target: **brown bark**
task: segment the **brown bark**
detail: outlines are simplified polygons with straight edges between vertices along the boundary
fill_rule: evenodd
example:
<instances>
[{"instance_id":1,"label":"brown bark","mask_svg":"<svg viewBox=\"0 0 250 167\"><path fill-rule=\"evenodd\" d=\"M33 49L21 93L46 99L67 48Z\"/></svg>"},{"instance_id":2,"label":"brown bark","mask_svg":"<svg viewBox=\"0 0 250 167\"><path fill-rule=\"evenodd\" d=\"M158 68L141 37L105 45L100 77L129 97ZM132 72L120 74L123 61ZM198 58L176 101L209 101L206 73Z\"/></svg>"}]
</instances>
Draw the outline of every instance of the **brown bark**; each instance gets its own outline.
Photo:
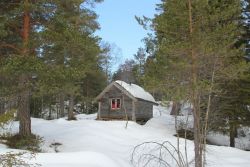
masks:
<instances>
[{"instance_id":1,"label":"brown bark","mask_svg":"<svg viewBox=\"0 0 250 167\"><path fill-rule=\"evenodd\" d=\"M237 130L235 125L234 124L230 124L230 147L235 147L235 137L237 137Z\"/></svg>"},{"instance_id":2,"label":"brown bark","mask_svg":"<svg viewBox=\"0 0 250 167\"><path fill-rule=\"evenodd\" d=\"M23 28L22 35L23 43L23 47L22 54L27 56L27 55L29 51L28 47L29 43L30 27L30 19L29 4L28 0L25 0L24 3L24 7L23 22Z\"/></svg>"},{"instance_id":3,"label":"brown bark","mask_svg":"<svg viewBox=\"0 0 250 167\"><path fill-rule=\"evenodd\" d=\"M18 102L18 115L20 123L19 124L19 135L24 136L30 136L31 134L31 128L30 109L30 91L28 86L29 78L26 74L24 74L19 77L19 86L20 92ZM30 15L29 10L28 8L29 4L28 0L25 0L24 3L23 23L23 29L22 36L23 44L22 55L24 56L28 56L28 49L30 30Z\"/></svg>"},{"instance_id":4,"label":"brown bark","mask_svg":"<svg viewBox=\"0 0 250 167\"><path fill-rule=\"evenodd\" d=\"M68 120L75 120L74 111L73 112L74 108L74 96L72 95L70 95L69 104L68 116Z\"/></svg>"},{"instance_id":5,"label":"brown bark","mask_svg":"<svg viewBox=\"0 0 250 167\"><path fill-rule=\"evenodd\" d=\"M194 138L195 160L195 167L201 167L203 163L202 162L202 148L200 127L200 116L199 112L197 108L197 103L195 98L193 103L194 105L193 115L194 119Z\"/></svg>"},{"instance_id":6,"label":"brown bark","mask_svg":"<svg viewBox=\"0 0 250 167\"><path fill-rule=\"evenodd\" d=\"M191 95L193 108L194 126L194 139L195 163L195 167L202 167L202 151L200 125L200 119L199 100L199 95L197 85L197 55L195 54L193 40L193 27L192 4L192 0L188 0L189 20L189 27L191 42L190 52L191 56L192 66L192 93Z\"/></svg>"},{"instance_id":7,"label":"brown bark","mask_svg":"<svg viewBox=\"0 0 250 167\"><path fill-rule=\"evenodd\" d=\"M30 93L28 87L27 89L27 84L28 80L26 76L24 75L23 74L20 78L19 87L21 90L18 100L18 109L19 125L19 135L22 136L30 136L31 134L31 127L30 110Z\"/></svg>"},{"instance_id":8,"label":"brown bark","mask_svg":"<svg viewBox=\"0 0 250 167\"><path fill-rule=\"evenodd\" d=\"M175 102L174 100L170 114L171 115L179 115L180 114L181 106L180 102Z\"/></svg>"},{"instance_id":9,"label":"brown bark","mask_svg":"<svg viewBox=\"0 0 250 167\"><path fill-rule=\"evenodd\" d=\"M60 103L59 101L60 104L60 117L64 117L64 94L62 93L60 93L59 98Z\"/></svg>"},{"instance_id":10,"label":"brown bark","mask_svg":"<svg viewBox=\"0 0 250 167\"><path fill-rule=\"evenodd\" d=\"M203 136L203 151L202 149L203 153L203 166L205 166L206 160L206 153L205 155L206 151L207 137L208 126L209 116L211 108L211 104L212 94L214 84L215 72L216 68L215 70L217 59L215 59L213 67L213 70L211 78L211 85L209 89L209 93L208 100L207 109L206 111L205 122Z\"/></svg>"}]
</instances>

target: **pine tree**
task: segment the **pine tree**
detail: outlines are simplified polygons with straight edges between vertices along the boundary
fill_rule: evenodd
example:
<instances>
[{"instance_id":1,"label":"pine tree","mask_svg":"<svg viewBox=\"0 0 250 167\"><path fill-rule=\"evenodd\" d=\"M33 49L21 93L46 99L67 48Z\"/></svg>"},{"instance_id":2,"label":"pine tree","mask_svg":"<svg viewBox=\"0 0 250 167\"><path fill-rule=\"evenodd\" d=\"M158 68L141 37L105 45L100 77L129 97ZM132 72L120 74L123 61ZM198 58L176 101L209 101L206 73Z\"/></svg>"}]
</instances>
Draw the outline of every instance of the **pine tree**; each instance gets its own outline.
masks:
<instances>
[{"instance_id":1,"label":"pine tree","mask_svg":"<svg viewBox=\"0 0 250 167\"><path fill-rule=\"evenodd\" d=\"M189 102L193 105L194 128L195 162L195 167L200 167L204 165L203 158L203 152L206 135L205 135L207 127L206 121L211 111L211 99L219 80L225 78L234 69L237 75L239 65L243 62L236 63L232 65L229 63L233 58L242 56L242 50L233 46L240 34L238 21L240 16L241 5L239 1L235 0L226 1L216 0L211 1L203 0L173 0L163 1L158 6L159 14L153 20L153 26L157 40L156 45L155 57L151 58L151 74L154 70L158 78L156 82L160 81L160 84L165 90L171 100L176 101L180 100ZM149 69L146 69L146 74Z\"/></svg>"},{"instance_id":2,"label":"pine tree","mask_svg":"<svg viewBox=\"0 0 250 167\"><path fill-rule=\"evenodd\" d=\"M42 69L42 65L40 59L36 56L38 51L40 41L38 29L42 27L40 26L48 20L50 13L49 11L50 7L46 7L47 2L45 1L47 0L37 1L20 0L14 1L9 1L5 0L1 2L1 20L2 20L0 28L1 36L0 34L1 41L0 45L1 63L1 73L0 75L5 76L5 81L2 82L5 87L8 87L8 95L14 96L13 94L17 95L18 101L18 116L20 121L19 130L19 135L24 136L30 136L31 134L30 107L29 109L31 90L34 84L32 79L36 78L36 74ZM7 85L8 81L12 83L11 85Z\"/></svg>"},{"instance_id":3,"label":"pine tree","mask_svg":"<svg viewBox=\"0 0 250 167\"><path fill-rule=\"evenodd\" d=\"M249 101L249 80L245 77L250 74L247 74L244 71L242 74L238 74L238 78L224 78L223 81L218 84L220 92L215 93L215 98L214 98L216 106L214 108L214 115L211 120L211 129L215 131L225 132L223 133L229 134L230 140L230 146L235 148L235 138L238 137L237 129L243 126L249 126L250 124L249 120L250 116L249 107L248 109Z\"/></svg>"},{"instance_id":4,"label":"pine tree","mask_svg":"<svg viewBox=\"0 0 250 167\"><path fill-rule=\"evenodd\" d=\"M116 80L120 80L124 81L128 83L136 83L134 72L135 62L132 58L131 60L127 59L124 63L120 65L118 69L113 75L113 81Z\"/></svg>"},{"instance_id":5,"label":"pine tree","mask_svg":"<svg viewBox=\"0 0 250 167\"><path fill-rule=\"evenodd\" d=\"M136 83L140 85L144 85L143 83L145 71L146 54L146 53L144 49L140 47L139 49L138 47L138 50L136 54L134 54L135 63L136 63L133 70L134 72Z\"/></svg>"},{"instance_id":6,"label":"pine tree","mask_svg":"<svg viewBox=\"0 0 250 167\"><path fill-rule=\"evenodd\" d=\"M54 24L44 31L44 35L46 36L47 42L44 46L44 50L46 53L44 58L49 65L49 70L53 69L55 73L51 76L46 78L52 79L46 82L53 85L55 93L62 94L68 96L69 102L69 106L68 119L74 119L73 110L75 102L76 96L78 96L81 88L81 81L87 76L85 75L93 70L99 69L97 65L100 57L101 50L99 46L99 38L93 36L93 32L99 28L97 23L95 20L97 16L94 12L84 7L86 6L85 1L81 0L74 0L70 1L68 0L66 1L57 1L57 9L52 20ZM51 89L51 85L49 86Z\"/></svg>"},{"instance_id":7,"label":"pine tree","mask_svg":"<svg viewBox=\"0 0 250 167\"><path fill-rule=\"evenodd\" d=\"M237 43L237 45L245 44L245 49L247 58L249 59L247 59L249 62L250 58L250 42L249 44L250 40L250 2L249 0L246 0L242 1L242 19L241 23L244 29L244 33L242 34L241 38Z\"/></svg>"},{"instance_id":8,"label":"pine tree","mask_svg":"<svg viewBox=\"0 0 250 167\"><path fill-rule=\"evenodd\" d=\"M250 124L248 120L250 117L248 106L249 93L250 89L247 83L250 83L249 76L249 65L243 62L243 57L239 56L236 56L228 59L228 66L236 68L231 71L229 76L224 77L217 81L220 92L215 92L215 98L214 100L218 107L214 107L215 115L213 119L211 119L213 130L218 131L222 131L225 133L229 134L230 138L230 146L235 148L235 139L237 136L237 129L242 126L246 126ZM243 1L242 6L242 15L240 20L240 17L238 21L242 29L240 38L236 40L234 47L239 48L244 47L245 53L245 58L247 58L249 54L249 4L247 1ZM242 69L242 71L239 71L236 69ZM216 124L219 128L214 127Z\"/></svg>"},{"instance_id":9,"label":"pine tree","mask_svg":"<svg viewBox=\"0 0 250 167\"><path fill-rule=\"evenodd\" d=\"M70 97L71 101L71 109L69 115L72 117L74 101L73 101L80 88L81 83L78 83L86 76L86 72L99 68L97 64L100 52L99 43L99 38L94 36L93 33L98 27L96 20L96 14L91 10L86 7L86 3L93 5L97 2L101 2L101 0L91 0L87 1L81 0L63 1L59 0L47 1L49 0L33 1L24 0L14 1L0 1L2 7L1 10L0 36L1 40L0 45L1 65L0 74L1 78L5 78L3 82L1 79L1 92L3 96L17 96L19 101L18 104L18 114L20 121L20 126L19 134L22 136L31 136L30 106L30 100L32 96L37 95L47 96L60 93L64 90L65 95Z\"/></svg>"}]
</instances>

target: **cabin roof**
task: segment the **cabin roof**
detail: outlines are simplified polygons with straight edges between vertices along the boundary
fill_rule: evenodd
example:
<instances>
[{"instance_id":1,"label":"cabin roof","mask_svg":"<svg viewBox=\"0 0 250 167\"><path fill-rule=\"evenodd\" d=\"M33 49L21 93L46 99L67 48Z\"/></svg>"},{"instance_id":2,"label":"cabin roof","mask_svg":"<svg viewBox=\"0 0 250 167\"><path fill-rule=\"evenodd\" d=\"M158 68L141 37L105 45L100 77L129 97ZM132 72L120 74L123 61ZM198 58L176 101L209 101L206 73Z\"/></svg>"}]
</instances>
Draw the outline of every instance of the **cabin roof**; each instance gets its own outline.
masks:
<instances>
[{"instance_id":1,"label":"cabin roof","mask_svg":"<svg viewBox=\"0 0 250 167\"><path fill-rule=\"evenodd\" d=\"M118 81L114 81L122 87L134 97L138 99L140 99L151 102L156 103L155 99L154 98L150 93L146 91L141 87L135 84L129 84L123 81L119 80L116 80Z\"/></svg>"},{"instance_id":2,"label":"cabin roof","mask_svg":"<svg viewBox=\"0 0 250 167\"><path fill-rule=\"evenodd\" d=\"M96 98L96 100L100 99L104 94L104 93L109 91L109 90L112 86L116 86L119 89L123 91L127 95L131 98L135 100L136 99L147 101L152 103L157 104L155 100L151 94L143 89L143 88L135 84L129 84L123 81L118 80L113 82L104 89Z\"/></svg>"}]
</instances>

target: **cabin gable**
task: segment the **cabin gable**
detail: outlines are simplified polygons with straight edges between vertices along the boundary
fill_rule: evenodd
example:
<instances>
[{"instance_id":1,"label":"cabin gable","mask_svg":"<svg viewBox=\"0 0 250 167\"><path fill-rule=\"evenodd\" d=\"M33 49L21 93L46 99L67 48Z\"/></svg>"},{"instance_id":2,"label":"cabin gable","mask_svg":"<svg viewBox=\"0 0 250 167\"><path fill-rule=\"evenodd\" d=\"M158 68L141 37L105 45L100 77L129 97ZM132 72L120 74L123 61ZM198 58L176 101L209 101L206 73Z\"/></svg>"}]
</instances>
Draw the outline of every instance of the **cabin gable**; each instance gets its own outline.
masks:
<instances>
[{"instance_id":1,"label":"cabin gable","mask_svg":"<svg viewBox=\"0 0 250 167\"><path fill-rule=\"evenodd\" d=\"M132 99L128 96L121 90L117 88L117 87L113 85L108 91L104 93L102 97L98 100L99 102L99 110L98 117L101 119L110 119L108 118L115 119L126 119L128 116L128 119L132 119L132 113L133 109L132 105L133 99ZM112 99L119 99L120 101L120 108L112 109Z\"/></svg>"},{"instance_id":2,"label":"cabin gable","mask_svg":"<svg viewBox=\"0 0 250 167\"><path fill-rule=\"evenodd\" d=\"M142 121L144 122L148 120L153 117L153 105L157 105L157 104L152 96L142 88L137 85L133 84L128 84L122 81L117 81L113 82L109 85L97 96L96 101L98 101L99 105L98 114L98 119L118 119L138 121Z\"/></svg>"}]
</instances>

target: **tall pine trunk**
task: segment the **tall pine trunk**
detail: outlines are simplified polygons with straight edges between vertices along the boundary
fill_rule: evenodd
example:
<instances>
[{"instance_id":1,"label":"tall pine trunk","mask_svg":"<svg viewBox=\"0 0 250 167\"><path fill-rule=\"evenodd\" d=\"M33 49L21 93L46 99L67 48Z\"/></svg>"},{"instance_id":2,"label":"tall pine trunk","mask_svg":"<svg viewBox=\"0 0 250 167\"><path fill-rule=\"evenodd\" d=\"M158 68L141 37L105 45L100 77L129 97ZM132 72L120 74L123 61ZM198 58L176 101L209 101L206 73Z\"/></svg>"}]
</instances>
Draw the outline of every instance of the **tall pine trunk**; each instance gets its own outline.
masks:
<instances>
[{"instance_id":1,"label":"tall pine trunk","mask_svg":"<svg viewBox=\"0 0 250 167\"><path fill-rule=\"evenodd\" d=\"M30 110L30 92L28 88L27 89L27 84L28 80L26 76L24 75L23 74L20 78L19 84L20 92L18 100L18 117L20 122L19 123L19 135L22 136L30 136L31 134L31 127Z\"/></svg>"},{"instance_id":2,"label":"tall pine trunk","mask_svg":"<svg viewBox=\"0 0 250 167\"><path fill-rule=\"evenodd\" d=\"M22 36L23 44L22 55L24 56L28 56L29 52L29 44L30 28L30 17L29 6L29 2L30 1L26 0L24 2L24 7L23 22Z\"/></svg>"},{"instance_id":3,"label":"tall pine trunk","mask_svg":"<svg viewBox=\"0 0 250 167\"><path fill-rule=\"evenodd\" d=\"M31 134L31 128L30 109L30 91L28 86L29 80L29 78L27 74L22 74L19 78L19 84L20 92L18 102L18 114L20 123L19 124L19 135L24 136L30 136ZM23 22L22 37L23 43L22 56L28 56L29 54L29 46L30 24L29 2L28 0L24 0L24 5Z\"/></svg>"},{"instance_id":4,"label":"tall pine trunk","mask_svg":"<svg viewBox=\"0 0 250 167\"><path fill-rule=\"evenodd\" d=\"M195 52L195 48L193 41L193 21L192 4L192 0L188 0L189 20L189 30L191 43L190 47L191 63L192 70L191 68L192 79L192 83L191 87L192 91L191 96L191 101L193 106L194 130L194 142L195 162L195 167L202 167L203 163L202 162L202 155L203 155L201 139L200 122L200 117L199 98L199 91L197 85L197 73L198 75L197 66L197 55Z\"/></svg>"}]
</instances>

